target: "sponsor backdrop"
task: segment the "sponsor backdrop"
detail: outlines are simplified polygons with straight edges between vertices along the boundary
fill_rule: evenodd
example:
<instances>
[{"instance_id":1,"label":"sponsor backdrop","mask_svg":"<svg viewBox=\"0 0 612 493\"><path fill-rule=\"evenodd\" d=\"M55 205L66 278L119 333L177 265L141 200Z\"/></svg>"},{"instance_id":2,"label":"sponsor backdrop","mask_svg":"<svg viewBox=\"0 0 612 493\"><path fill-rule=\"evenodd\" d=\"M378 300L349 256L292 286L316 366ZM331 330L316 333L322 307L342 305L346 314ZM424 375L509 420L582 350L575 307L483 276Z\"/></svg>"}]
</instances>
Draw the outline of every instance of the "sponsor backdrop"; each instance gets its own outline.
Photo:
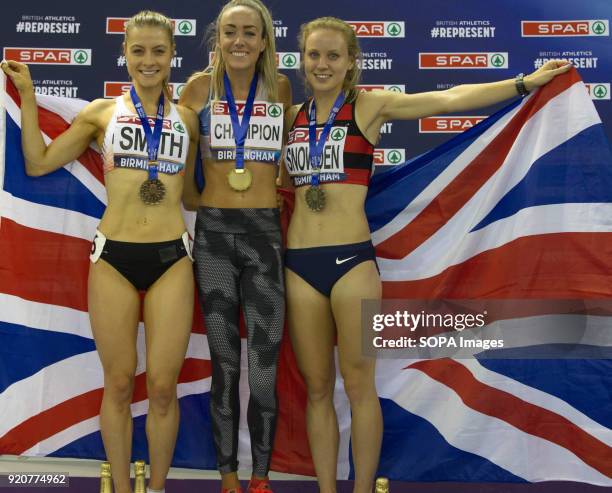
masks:
<instances>
[{"instance_id":1,"label":"sponsor backdrop","mask_svg":"<svg viewBox=\"0 0 612 493\"><path fill-rule=\"evenodd\" d=\"M608 137L612 137L612 114L611 107L612 55L610 31L612 4L609 0L578 2L567 0L504 0L496 2L469 0L459 3L437 0L403 2L380 0L374 4L364 1L314 1L303 4L276 0L267 0L267 4L273 13L280 70L293 82L294 100L301 101L304 96L303 82L299 74L300 58L296 40L300 24L318 15L333 15L349 21L358 32L363 52L362 66L364 90L388 89L403 92L416 92L446 89L458 84L492 81L530 72L552 58L567 58L579 69L604 123ZM182 0L178 2L109 0L95 4L73 0L45 3L33 0L4 4L0 24L4 57L29 62L38 93L87 99L118 96L125 88L128 79L121 47L124 19L145 8L160 10L175 20L177 52L173 60L172 87L175 95L179 95L188 76L205 65L209 59L208 45L204 42L208 27L224 2L216 0ZM488 108L475 112L424 119L417 122L391 122L384 125L376 156L376 164L396 164L435 146L473 125L499 108Z\"/></svg>"},{"instance_id":2,"label":"sponsor backdrop","mask_svg":"<svg viewBox=\"0 0 612 493\"><path fill-rule=\"evenodd\" d=\"M292 80L296 102L303 98L296 38L300 24L317 14L338 16L352 22L362 40L365 89L385 88L410 92L444 89L456 84L491 81L530 71L550 57L570 57L591 89L588 97L572 71L520 104L512 104L479 127L408 166L375 178L370 188L368 208L387 298L420 298L423 292L445 298L482 298L494 293L501 298L609 298L611 161L603 131L611 136L610 0L463 1L459 7L445 0L306 2L267 1L274 15L280 67ZM23 173L18 104L14 89L9 88L5 114L0 114L0 156L5 158L0 196L0 454L103 458L97 414L101 397L102 378L86 312L85 289L90 241L106 200L98 157L91 152L58 172L34 180ZM609 360L435 360L410 363L399 359L380 359L377 384L385 418L385 433L379 473L396 480L507 482L570 480L609 486L612 479L609 390L612 386ZM172 77L173 91L179 95L187 76L207 63L210 51L202 42L207 26L220 8L221 2L188 0L177 2L108 0L96 4L71 0L49 3L25 0L4 5L0 23L4 56L30 62L38 93L85 99L118 96L128 83L121 50L123 19L146 7L163 11L176 20L177 50ZM198 317L178 385L183 420L173 464L186 467L215 468L209 420L210 362L201 321ZM282 399L273 468L279 471L313 474L303 422L305 398L287 351L283 350L278 382ZM395 164L436 146L497 109L489 108L470 114L412 122L392 122L385 127L377 154L379 164ZM335 401L340 423L338 478L353 477L348 400L338 380ZM81 109L81 101L40 98L44 133L53 137L65 126L64 120ZM147 407L143 359L139 360L132 410L135 430L134 457L145 457L144 418ZM250 464L243 407L240 462L247 470ZM605 121L603 130L589 97ZM515 152L509 153L507 143L516 138ZM139 351L143 351L143 332L139 330Z\"/></svg>"}]
</instances>

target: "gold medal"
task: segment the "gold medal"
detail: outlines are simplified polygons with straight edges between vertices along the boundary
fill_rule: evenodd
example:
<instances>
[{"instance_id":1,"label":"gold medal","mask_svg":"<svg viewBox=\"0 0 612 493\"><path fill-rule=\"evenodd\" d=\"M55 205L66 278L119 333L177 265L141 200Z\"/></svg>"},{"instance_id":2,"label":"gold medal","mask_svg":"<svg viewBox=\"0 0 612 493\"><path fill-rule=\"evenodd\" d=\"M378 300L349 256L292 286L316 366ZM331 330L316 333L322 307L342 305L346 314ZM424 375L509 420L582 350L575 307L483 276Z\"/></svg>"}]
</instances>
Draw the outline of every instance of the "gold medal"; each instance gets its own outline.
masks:
<instances>
[{"instance_id":1,"label":"gold medal","mask_svg":"<svg viewBox=\"0 0 612 493\"><path fill-rule=\"evenodd\" d=\"M318 212L324 209L326 200L325 193L321 187L317 186L310 186L307 190L305 195L305 199L308 206L312 211Z\"/></svg>"},{"instance_id":2,"label":"gold medal","mask_svg":"<svg viewBox=\"0 0 612 493\"><path fill-rule=\"evenodd\" d=\"M248 189L251 185L252 181L252 174L250 170L245 168L240 169L234 169L229 172L227 176L228 181L231 188L236 191L244 191Z\"/></svg>"},{"instance_id":3,"label":"gold medal","mask_svg":"<svg viewBox=\"0 0 612 493\"><path fill-rule=\"evenodd\" d=\"M160 203L163 199L166 193L165 186L160 180L156 178L157 179L148 179L144 181L141 185L139 192L140 199L147 205L155 205Z\"/></svg>"}]
</instances>

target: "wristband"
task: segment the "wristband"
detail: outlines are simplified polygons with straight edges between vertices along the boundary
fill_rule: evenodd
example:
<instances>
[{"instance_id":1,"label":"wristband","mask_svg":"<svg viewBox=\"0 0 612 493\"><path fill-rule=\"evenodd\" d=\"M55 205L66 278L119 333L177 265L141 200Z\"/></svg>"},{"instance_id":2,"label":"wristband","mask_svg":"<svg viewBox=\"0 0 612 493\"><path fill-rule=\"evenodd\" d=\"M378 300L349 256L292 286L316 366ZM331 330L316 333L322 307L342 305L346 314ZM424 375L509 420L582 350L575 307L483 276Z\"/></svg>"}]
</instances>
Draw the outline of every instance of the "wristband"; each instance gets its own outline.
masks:
<instances>
[{"instance_id":1,"label":"wristband","mask_svg":"<svg viewBox=\"0 0 612 493\"><path fill-rule=\"evenodd\" d=\"M526 97L529 93L529 92L526 88L524 82L524 75L525 74L521 73L516 76L515 81L515 86L518 93L521 97Z\"/></svg>"}]
</instances>

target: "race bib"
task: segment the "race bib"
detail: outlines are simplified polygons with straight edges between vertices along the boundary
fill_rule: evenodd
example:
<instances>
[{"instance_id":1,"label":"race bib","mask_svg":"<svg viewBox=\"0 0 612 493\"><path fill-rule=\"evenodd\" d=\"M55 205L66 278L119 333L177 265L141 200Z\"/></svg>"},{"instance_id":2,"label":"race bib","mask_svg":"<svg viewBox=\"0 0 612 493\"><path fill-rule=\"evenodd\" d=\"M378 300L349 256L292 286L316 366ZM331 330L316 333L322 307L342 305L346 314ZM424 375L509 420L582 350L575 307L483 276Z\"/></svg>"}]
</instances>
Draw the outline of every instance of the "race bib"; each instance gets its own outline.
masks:
<instances>
[{"instance_id":1,"label":"race bib","mask_svg":"<svg viewBox=\"0 0 612 493\"><path fill-rule=\"evenodd\" d=\"M250 120L245 143L245 161L278 162L282 145L283 121L283 106L279 104L260 101L255 101ZM211 104L210 143L211 153L216 160L233 160L235 156L235 144L233 130L227 102L223 101L218 101ZM239 117L242 118L245 102L240 100L236 105Z\"/></svg>"},{"instance_id":2,"label":"race bib","mask_svg":"<svg viewBox=\"0 0 612 493\"><path fill-rule=\"evenodd\" d=\"M345 178L344 159L344 152L347 134L347 129L343 126L333 126L330 132L322 153L321 176L326 175L333 175L335 179L321 181L340 181ZM309 156L309 133L308 128L294 128L289 135L285 159L288 172L293 177L301 175L310 175L312 171ZM323 128L317 128L317 139L319 139Z\"/></svg>"},{"instance_id":3,"label":"race bib","mask_svg":"<svg viewBox=\"0 0 612 493\"><path fill-rule=\"evenodd\" d=\"M148 159L146 138L138 116L121 116L116 119L115 132L113 138L114 167L148 170ZM187 156L189 144L189 138L186 130L180 122L164 119L161 138L158 153L158 171L167 174L175 174L183 172ZM154 125L154 120L149 118L149 124Z\"/></svg>"}]
</instances>

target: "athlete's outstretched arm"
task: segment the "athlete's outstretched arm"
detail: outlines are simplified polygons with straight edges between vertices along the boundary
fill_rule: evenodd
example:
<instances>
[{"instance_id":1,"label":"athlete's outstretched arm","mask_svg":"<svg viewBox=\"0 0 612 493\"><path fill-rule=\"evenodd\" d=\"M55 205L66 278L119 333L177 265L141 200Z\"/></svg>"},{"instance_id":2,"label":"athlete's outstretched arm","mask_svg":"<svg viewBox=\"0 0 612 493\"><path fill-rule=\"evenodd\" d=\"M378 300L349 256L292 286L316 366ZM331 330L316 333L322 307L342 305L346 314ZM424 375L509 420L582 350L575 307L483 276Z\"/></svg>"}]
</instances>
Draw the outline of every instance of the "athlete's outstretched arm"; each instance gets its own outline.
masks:
<instances>
[{"instance_id":1,"label":"athlete's outstretched arm","mask_svg":"<svg viewBox=\"0 0 612 493\"><path fill-rule=\"evenodd\" d=\"M490 83L460 85L444 91L437 91L413 94L403 94L386 91L370 93L371 99L379 99L379 113L382 123L391 120L415 119L445 113L452 113L485 107L518 96L515 79L509 79ZM572 65L562 60L553 60L548 62L536 71L524 77L525 90L530 91L547 83L556 76L569 70Z\"/></svg>"},{"instance_id":2,"label":"athlete's outstretched arm","mask_svg":"<svg viewBox=\"0 0 612 493\"><path fill-rule=\"evenodd\" d=\"M55 139L47 146L44 141L39 127L37 106L33 86L28 67L24 64L13 61L2 62L2 70L11 78L18 90L21 100L21 121L22 143L26 166L26 173L31 176L40 176L51 172L79 157L86 149L94 138L98 129L94 122L94 117L108 101L98 100L86 106L77 116L68 129Z\"/></svg>"}]
</instances>

